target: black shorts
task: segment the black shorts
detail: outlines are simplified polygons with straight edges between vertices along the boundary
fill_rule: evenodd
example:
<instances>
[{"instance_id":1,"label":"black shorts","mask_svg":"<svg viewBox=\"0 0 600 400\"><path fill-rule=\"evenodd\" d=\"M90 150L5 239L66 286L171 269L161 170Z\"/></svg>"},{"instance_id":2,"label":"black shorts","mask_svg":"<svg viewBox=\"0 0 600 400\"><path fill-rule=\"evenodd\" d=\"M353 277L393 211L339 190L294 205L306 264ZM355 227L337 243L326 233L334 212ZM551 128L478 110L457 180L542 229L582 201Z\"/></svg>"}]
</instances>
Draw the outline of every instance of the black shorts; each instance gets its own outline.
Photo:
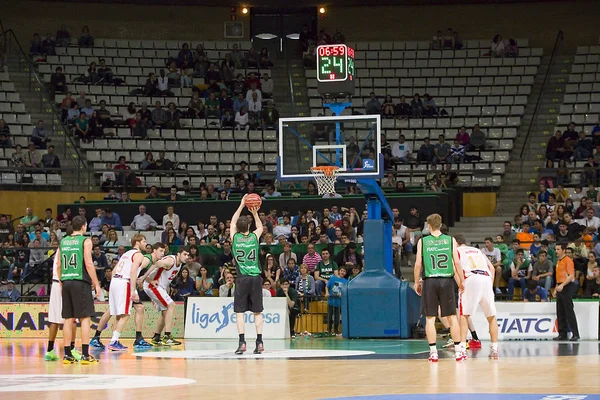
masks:
<instances>
[{"instance_id":1,"label":"black shorts","mask_svg":"<svg viewBox=\"0 0 600 400\"><path fill-rule=\"evenodd\" d=\"M455 283L453 278L428 278L423 280L422 288L421 309L422 314L428 317L433 317L438 316L438 306L441 310L441 316L444 317L456 315L457 302L455 295Z\"/></svg>"},{"instance_id":2,"label":"black shorts","mask_svg":"<svg viewBox=\"0 0 600 400\"><path fill-rule=\"evenodd\" d=\"M62 282L62 317L65 319L91 317L95 315L94 300L92 293L92 288L90 284L86 282L77 280L68 280Z\"/></svg>"},{"instance_id":3,"label":"black shorts","mask_svg":"<svg viewBox=\"0 0 600 400\"><path fill-rule=\"evenodd\" d=\"M249 311L255 313L259 313L263 311L262 277L256 276L239 275L236 279L235 283L234 306L234 313L243 313Z\"/></svg>"}]
</instances>

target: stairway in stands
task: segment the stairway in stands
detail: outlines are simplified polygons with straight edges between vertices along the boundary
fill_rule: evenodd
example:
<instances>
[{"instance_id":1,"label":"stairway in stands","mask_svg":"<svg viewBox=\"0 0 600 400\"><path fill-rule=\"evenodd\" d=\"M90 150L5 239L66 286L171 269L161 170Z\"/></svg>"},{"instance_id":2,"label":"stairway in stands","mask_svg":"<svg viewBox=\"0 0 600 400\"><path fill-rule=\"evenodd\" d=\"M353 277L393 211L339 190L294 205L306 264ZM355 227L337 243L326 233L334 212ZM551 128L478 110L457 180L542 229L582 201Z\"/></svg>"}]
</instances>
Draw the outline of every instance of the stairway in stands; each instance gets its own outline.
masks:
<instances>
[{"instance_id":1,"label":"stairway in stands","mask_svg":"<svg viewBox=\"0 0 600 400\"><path fill-rule=\"evenodd\" d=\"M573 51L556 56L549 73L544 91L542 95L535 120L532 125L532 119L550 61L550 55L545 55L539 68L514 146L497 196L496 216L490 217L466 217L456 224L452 231L463 233L468 241L482 243L486 236L494 237L502 231L502 224L504 220L512 221L517 213L520 205L527 202L527 192L538 191L538 169L544 166L545 160L545 147L548 140L553 135L557 117L568 80L568 76L574 59ZM532 128L529 139L526 144L525 139L531 123ZM524 146L525 150L521 153Z\"/></svg>"}]
</instances>

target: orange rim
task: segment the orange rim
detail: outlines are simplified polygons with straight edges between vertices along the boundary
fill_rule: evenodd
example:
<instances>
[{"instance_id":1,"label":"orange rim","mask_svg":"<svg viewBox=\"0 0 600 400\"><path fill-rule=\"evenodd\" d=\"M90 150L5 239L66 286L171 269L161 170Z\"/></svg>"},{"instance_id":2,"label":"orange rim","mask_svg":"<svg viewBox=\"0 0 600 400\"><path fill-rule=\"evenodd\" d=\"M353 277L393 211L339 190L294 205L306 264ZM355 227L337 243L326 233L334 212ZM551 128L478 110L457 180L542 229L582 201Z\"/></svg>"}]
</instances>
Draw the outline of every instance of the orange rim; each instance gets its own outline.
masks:
<instances>
[{"instance_id":1,"label":"orange rim","mask_svg":"<svg viewBox=\"0 0 600 400\"><path fill-rule=\"evenodd\" d=\"M317 172L321 172L326 176L333 176L336 171L340 168L336 166L314 166L316 167L311 167L311 171Z\"/></svg>"}]
</instances>

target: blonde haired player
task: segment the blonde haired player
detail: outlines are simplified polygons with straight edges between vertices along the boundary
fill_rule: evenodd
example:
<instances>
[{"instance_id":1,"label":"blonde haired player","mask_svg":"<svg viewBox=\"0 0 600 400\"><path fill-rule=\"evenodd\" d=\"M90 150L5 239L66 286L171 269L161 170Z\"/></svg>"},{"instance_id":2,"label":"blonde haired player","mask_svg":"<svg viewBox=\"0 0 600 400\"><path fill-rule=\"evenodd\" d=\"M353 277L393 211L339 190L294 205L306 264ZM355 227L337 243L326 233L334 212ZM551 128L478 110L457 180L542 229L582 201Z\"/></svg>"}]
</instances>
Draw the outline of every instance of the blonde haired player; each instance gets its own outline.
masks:
<instances>
[{"instance_id":1,"label":"blonde haired player","mask_svg":"<svg viewBox=\"0 0 600 400\"><path fill-rule=\"evenodd\" d=\"M152 344L157 345L171 346L180 345L181 343L173 338L172 334L173 320L176 305L167 292L171 283L178 275L181 268L187 261L189 256L189 247L185 246L181 246L176 255L169 255L156 262L146 273L143 285L145 293L148 295L161 315L157 323L155 334L151 342ZM161 339L161 334L164 328L165 334ZM156 244L169 248L166 244Z\"/></svg>"},{"instance_id":2,"label":"blonde haired player","mask_svg":"<svg viewBox=\"0 0 600 400\"><path fill-rule=\"evenodd\" d=\"M456 303L453 279L461 289L462 285L461 279L462 273L458 255L456 241L450 236L441 232L442 218L438 213L427 216L427 227L430 235L424 237L417 243L417 255L414 268L415 290L418 295L422 297L421 304L423 313L426 317L426 334L430 349L429 361L438 362L439 357L437 353L435 320L438 315L438 306L440 310L441 317L448 317L451 335L457 346L455 346L455 360L460 361L466 359L466 355L462 348L460 341L460 329L456 314Z\"/></svg>"},{"instance_id":3,"label":"blonde haired player","mask_svg":"<svg viewBox=\"0 0 600 400\"><path fill-rule=\"evenodd\" d=\"M54 345L60 325L64 324L64 320L62 317L62 302L61 285L58 278L56 256L53 260L53 266L52 283L50 295L48 312L49 330L49 338L47 350L44 359L46 361L56 361L60 359L54 350ZM81 355L74 347L74 343L76 335L76 325L73 325L73 329L71 347L71 353L77 361L81 360Z\"/></svg>"},{"instance_id":4,"label":"blonde haired player","mask_svg":"<svg viewBox=\"0 0 600 400\"><path fill-rule=\"evenodd\" d=\"M152 254L142 255L141 250L146 248L146 239L144 235L136 234L131 240L132 249L123 254L113 271L109 296L109 308L100 319L96 333L89 345L103 350L104 346L100 341L101 332L108 324L112 316L116 316L117 322L108 348L113 351L124 351L128 349L119 342L120 335L129 320L132 306L136 308L136 338L132 347L139 349L154 347L143 339L141 330L143 322L144 306L139 301L139 297L136 289L137 283L142 278L138 279L140 272L157 260L164 256L165 248L154 245Z\"/></svg>"},{"instance_id":5,"label":"blonde haired player","mask_svg":"<svg viewBox=\"0 0 600 400\"><path fill-rule=\"evenodd\" d=\"M489 260L479 249L472 247L466 245L466 241L463 235L457 234L454 237L458 245L458 253L464 278L463 291L460 293L459 308L461 331L461 339L464 344L466 340L468 328L468 319L476 310L479 305L488 321L491 341L489 358L493 359L498 359L499 354L498 349L498 327L496 317L496 309L494 301L494 295L493 286L495 271L494 267Z\"/></svg>"}]
</instances>

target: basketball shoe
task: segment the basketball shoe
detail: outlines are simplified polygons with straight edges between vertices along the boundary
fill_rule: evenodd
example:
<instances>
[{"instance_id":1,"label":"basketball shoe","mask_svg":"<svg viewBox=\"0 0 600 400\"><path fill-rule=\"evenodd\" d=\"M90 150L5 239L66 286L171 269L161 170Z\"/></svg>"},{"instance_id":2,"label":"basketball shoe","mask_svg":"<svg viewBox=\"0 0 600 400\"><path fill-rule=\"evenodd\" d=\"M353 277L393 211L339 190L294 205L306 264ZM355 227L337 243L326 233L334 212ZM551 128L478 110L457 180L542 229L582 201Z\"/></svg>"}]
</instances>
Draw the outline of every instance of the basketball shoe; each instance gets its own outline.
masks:
<instances>
[{"instance_id":1,"label":"basketball shoe","mask_svg":"<svg viewBox=\"0 0 600 400\"><path fill-rule=\"evenodd\" d=\"M72 349L71 352L72 356L76 359L74 360L80 361L82 358L82 356L76 349Z\"/></svg>"},{"instance_id":2,"label":"basketball shoe","mask_svg":"<svg viewBox=\"0 0 600 400\"><path fill-rule=\"evenodd\" d=\"M264 345L262 341L257 341L256 343L256 347L254 351L252 352L255 354L262 354L260 353L264 352Z\"/></svg>"},{"instance_id":3,"label":"basketball shoe","mask_svg":"<svg viewBox=\"0 0 600 400\"><path fill-rule=\"evenodd\" d=\"M67 365L70 364L75 364L78 362L73 356L69 355L65 355L63 358L63 359L62 363Z\"/></svg>"},{"instance_id":4,"label":"basketball shoe","mask_svg":"<svg viewBox=\"0 0 600 400\"><path fill-rule=\"evenodd\" d=\"M437 352L430 352L428 360L430 362L438 362L439 358L439 357Z\"/></svg>"},{"instance_id":5,"label":"basketball shoe","mask_svg":"<svg viewBox=\"0 0 600 400\"><path fill-rule=\"evenodd\" d=\"M127 349L127 347L123 345L118 341L114 341L116 342L111 342L108 347L109 350L114 351L126 351Z\"/></svg>"},{"instance_id":6,"label":"basketball shoe","mask_svg":"<svg viewBox=\"0 0 600 400\"><path fill-rule=\"evenodd\" d=\"M95 337L90 340L90 346L95 348L98 349L103 350L105 349L105 345L102 343L101 342L99 337Z\"/></svg>"},{"instance_id":7,"label":"basketball shoe","mask_svg":"<svg viewBox=\"0 0 600 400\"><path fill-rule=\"evenodd\" d=\"M183 344L181 342L174 339L172 335L166 335L162 337L161 342L164 346L175 346Z\"/></svg>"},{"instance_id":8,"label":"basketball shoe","mask_svg":"<svg viewBox=\"0 0 600 400\"><path fill-rule=\"evenodd\" d=\"M46 352L44 359L46 361L55 361L59 360L59 358L56 354L54 350L53 350Z\"/></svg>"},{"instance_id":9,"label":"basketball shoe","mask_svg":"<svg viewBox=\"0 0 600 400\"><path fill-rule=\"evenodd\" d=\"M140 340L135 342L134 343L133 345L134 349L146 349L153 348L154 346L154 345L148 342L143 339Z\"/></svg>"},{"instance_id":10,"label":"basketball shoe","mask_svg":"<svg viewBox=\"0 0 600 400\"><path fill-rule=\"evenodd\" d=\"M87 355L89 356L82 356L80 363L83 365L86 365L97 364L100 362L96 358L91 355Z\"/></svg>"},{"instance_id":11,"label":"basketball shoe","mask_svg":"<svg viewBox=\"0 0 600 400\"><path fill-rule=\"evenodd\" d=\"M455 353L455 358L457 362L466 360L467 359L467 355L466 352L460 351Z\"/></svg>"},{"instance_id":12,"label":"basketball shoe","mask_svg":"<svg viewBox=\"0 0 600 400\"><path fill-rule=\"evenodd\" d=\"M475 349L481 349L481 343L479 340L471 339L468 343L468 348Z\"/></svg>"},{"instance_id":13,"label":"basketball shoe","mask_svg":"<svg viewBox=\"0 0 600 400\"><path fill-rule=\"evenodd\" d=\"M237 349L234 354L241 355L246 351L246 342L244 341L240 341Z\"/></svg>"}]
</instances>

